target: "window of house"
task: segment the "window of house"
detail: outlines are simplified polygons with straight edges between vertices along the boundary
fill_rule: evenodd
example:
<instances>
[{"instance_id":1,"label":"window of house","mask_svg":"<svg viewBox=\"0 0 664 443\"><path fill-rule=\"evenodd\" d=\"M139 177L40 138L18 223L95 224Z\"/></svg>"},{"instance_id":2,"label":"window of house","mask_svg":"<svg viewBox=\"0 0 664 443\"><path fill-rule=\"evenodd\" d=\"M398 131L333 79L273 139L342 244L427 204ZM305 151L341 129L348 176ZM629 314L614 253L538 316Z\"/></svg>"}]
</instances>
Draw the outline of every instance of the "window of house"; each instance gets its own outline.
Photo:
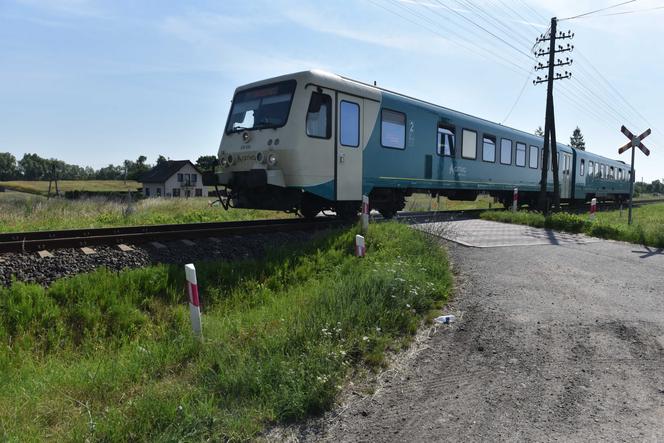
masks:
<instances>
[{"instance_id":1,"label":"window of house","mask_svg":"<svg viewBox=\"0 0 664 443\"><path fill-rule=\"evenodd\" d=\"M161 188L159 187L157 188L156 189L156 195L157 197L161 197Z\"/></svg>"},{"instance_id":2,"label":"window of house","mask_svg":"<svg viewBox=\"0 0 664 443\"><path fill-rule=\"evenodd\" d=\"M183 175L182 173L178 173L177 176L177 181L179 182L183 182Z\"/></svg>"},{"instance_id":3,"label":"window of house","mask_svg":"<svg viewBox=\"0 0 664 443\"><path fill-rule=\"evenodd\" d=\"M399 149L405 149L406 127L406 115L403 113L386 109L382 109L381 114L381 145L384 147Z\"/></svg>"},{"instance_id":4,"label":"window of house","mask_svg":"<svg viewBox=\"0 0 664 443\"><path fill-rule=\"evenodd\" d=\"M585 172L585 161L586 160L582 159L580 161L580 176L583 176Z\"/></svg>"},{"instance_id":5,"label":"window of house","mask_svg":"<svg viewBox=\"0 0 664 443\"><path fill-rule=\"evenodd\" d=\"M516 145L516 165L518 166L525 167L526 161L526 144L517 142Z\"/></svg>"},{"instance_id":6,"label":"window of house","mask_svg":"<svg viewBox=\"0 0 664 443\"><path fill-rule=\"evenodd\" d=\"M439 124L438 129L438 136L437 154L442 156L446 156L455 157L455 127L446 125Z\"/></svg>"},{"instance_id":7,"label":"window of house","mask_svg":"<svg viewBox=\"0 0 664 443\"><path fill-rule=\"evenodd\" d=\"M195 196L198 197L202 197L202 188L196 188L195 191Z\"/></svg>"},{"instance_id":8,"label":"window of house","mask_svg":"<svg viewBox=\"0 0 664 443\"><path fill-rule=\"evenodd\" d=\"M462 157L469 159L476 159L477 141L477 133L471 130L463 129L462 136Z\"/></svg>"},{"instance_id":9,"label":"window of house","mask_svg":"<svg viewBox=\"0 0 664 443\"><path fill-rule=\"evenodd\" d=\"M306 133L309 137L330 139L331 135L331 109L332 105L331 96L329 95L317 92L313 92L310 101L306 117Z\"/></svg>"},{"instance_id":10,"label":"window of house","mask_svg":"<svg viewBox=\"0 0 664 443\"><path fill-rule=\"evenodd\" d=\"M531 145L530 148L530 154L529 167L535 169L537 169L539 161L539 148Z\"/></svg>"},{"instance_id":11,"label":"window of house","mask_svg":"<svg viewBox=\"0 0 664 443\"><path fill-rule=\"evenodd\" d=\"M495 162L496 146L496 137L488 134L484 134L483 139L483 153L482 155L483 161L491 162Z\"/></svg>"},{"instance_id":12,"label":"window of house","mask_svg":"<svg viewBox=\"0 0 664 443\"><path fill-rule=\"evenodd\" d=\"M172 191L172 196L175 197L179 197L180 195L180 189L178 188L173 188Z\"/></svg>"},{"instance_id":13,"label":"window of house","mask_svg":"<svg viewBox=\"0 0 664 443\"><path fill-rule=\"evenodd\" d=\"M191 182L193 183L197 183L197 179L198 175L196 174L191 174L190 177Z\"/></svg>"},{"instance_id":14,"label":"window of house","mask_svg":"<svg viewBox=\"0 0 664 443\"><path fill-rule=\"evenodd\" d=\"M501 143L500 164L511 165L512 161L512 141L508 139L501 139Z\"/></svg>"},{"instance_id":15,"label":"window of house","mask_svg":"<svg viewBox=\"0 0 664 443\"><path fill-rule=\"evenodd\" d=\"M148 197L150 196L150 189L151 188L147 187L145 189L145 196Z\"/></svg>"},{"instance_id":16,"label":"window of house","mask_svg":"<svg viewBox=\"0 0 664 443\"><path fill-rule=\"evenodd\" d=\"M357 103L346 101L345 100L340 102L340 110L339 108L340 116L340 141L341 145L351 147L358 147L359 145L360 122L359 115L360 108Z\"/></svg>"}]
</instances>

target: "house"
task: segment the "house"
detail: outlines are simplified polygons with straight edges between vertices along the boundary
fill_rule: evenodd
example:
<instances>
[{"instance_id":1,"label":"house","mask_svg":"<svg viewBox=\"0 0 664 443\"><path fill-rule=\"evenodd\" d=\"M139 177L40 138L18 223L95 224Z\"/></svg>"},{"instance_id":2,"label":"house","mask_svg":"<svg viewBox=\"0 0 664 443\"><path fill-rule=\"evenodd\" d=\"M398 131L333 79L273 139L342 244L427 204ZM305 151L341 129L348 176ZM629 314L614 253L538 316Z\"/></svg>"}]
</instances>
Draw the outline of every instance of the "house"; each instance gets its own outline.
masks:
<instances>
[{"instance_id":1,"label":"house","mask_svg":"<svg viewBox=\"0 0 664 443\"><path fill-rule=\"evenodd\" d=\"M142 192L145 197L208 197L207 188L203 185L202 174L190 160L169 160L154 167L139 177L142 187Z\"/></svg>"}]
</instances>

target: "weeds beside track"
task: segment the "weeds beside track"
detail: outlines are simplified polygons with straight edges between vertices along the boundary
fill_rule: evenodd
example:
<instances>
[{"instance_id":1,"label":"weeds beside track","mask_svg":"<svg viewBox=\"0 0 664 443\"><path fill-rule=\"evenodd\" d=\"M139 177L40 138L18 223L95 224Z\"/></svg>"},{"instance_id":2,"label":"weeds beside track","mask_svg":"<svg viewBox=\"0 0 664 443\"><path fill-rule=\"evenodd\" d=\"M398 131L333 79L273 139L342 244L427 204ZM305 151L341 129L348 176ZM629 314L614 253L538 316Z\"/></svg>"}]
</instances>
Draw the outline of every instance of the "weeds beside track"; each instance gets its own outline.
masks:
<instances>
[{"instance_id":1,"label":"weeds beside track","mask_svg":"<svg viewBox=\"0 0 664 443\"><path fill-rule=\"evenodd\" d=\"M209 262L197 265L203 306L203 343L190 337L182 268L162 265L117 273L102 270L55 282L49 289L18 283L0 291L0 379L4 387L0 395L0 436L6 440L193 440L244 440L253 438L271 424L303 419L329 409L352 370L382 366L386 352L404 347L423 319L445 300L452 283L445 253L425 236L397 223L382 223L369 227L367 258L353 258L354 229L339 231L299 248L274 250L263 260L228 263Z\"/></svg>"}]
</instances>

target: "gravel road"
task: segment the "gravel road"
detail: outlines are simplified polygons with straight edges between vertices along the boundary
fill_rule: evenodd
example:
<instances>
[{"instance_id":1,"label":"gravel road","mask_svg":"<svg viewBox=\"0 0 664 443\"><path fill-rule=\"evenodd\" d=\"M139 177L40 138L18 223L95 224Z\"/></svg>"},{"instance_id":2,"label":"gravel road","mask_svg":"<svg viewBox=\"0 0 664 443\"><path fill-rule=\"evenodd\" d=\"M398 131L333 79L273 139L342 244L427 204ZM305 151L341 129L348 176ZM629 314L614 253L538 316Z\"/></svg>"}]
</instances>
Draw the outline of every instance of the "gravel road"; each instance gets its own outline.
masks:
<instances>
[{"instance_id":1,"label":"gravel road","mask_svg":"<svg viewBox=\"0 0 664 443\"><path fill-rule=\"evenodd\" d=\"M446 242L457 278L457 295L446 311L455 313L461 318L453 325L438 325L421 333L412 351L399 357L393 366L378 378L373 395L348 394L338 409L291 435L292 439L341 442L374 441L664 441L664 253L644 247L602 240L598 243L485 248L471 248Z\"/></svg>"}]
</instances>

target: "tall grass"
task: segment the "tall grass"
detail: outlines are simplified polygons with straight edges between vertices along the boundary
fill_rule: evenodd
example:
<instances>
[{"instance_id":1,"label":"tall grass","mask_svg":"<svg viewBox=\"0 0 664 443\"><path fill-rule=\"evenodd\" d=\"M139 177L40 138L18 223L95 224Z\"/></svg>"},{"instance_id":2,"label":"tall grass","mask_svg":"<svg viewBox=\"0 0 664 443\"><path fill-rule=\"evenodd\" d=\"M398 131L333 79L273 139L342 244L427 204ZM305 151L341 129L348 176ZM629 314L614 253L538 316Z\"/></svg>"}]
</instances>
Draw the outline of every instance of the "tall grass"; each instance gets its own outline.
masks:
<instances>
[{"instance_id":1,"label":"tall grass","mask_svg":"<svg viewBox=\"0 0 664 443\"><path fill-rule=\"evenodd\" d=\"M49 289L18 283L0 293L0 439L14 441L51 439L76 440L251 440L271 424L299 420L330 408L353 368L376 368L384 364L385 352L405 346L421 321L446 299L451 283L446 257L439 247L422 235L396 223L370 227L366 259L352 257L354 230L334 233L297 250L274 250L265 260L234 263L199 263L197 267L202 291L204 340L199 342L191 338L182 268L163 266L113 273L103 270L56 282Z\"/></svg>"},{"instance_id":2,"label":"tall grass","mask_svg":"<svg viewBox=\"0 0 664 443\"><path fill-rule=\"evenodd\" d=\"M623 241L661 248L664 247L664 204L652 204L638 207L634 209L634 224L628 225L627 221L627 211L609 211L597 213L596 220L591 221L587 215L576 215L564 213L558 213L545 217L540 213L522 211L515 213L506 211L494 212L485 212L481 214L481 219L510 223L522 224L536 227L554 229L575 233L584 233L588 235L603 238Z\"/></svg>"},{"instance_id":3,"label":"tall grass","mask_svg":"<svg viewBox=\"0 0 664 443\"><path fill-rule=\"evenodd\" d=\"M209 202L212 198L169 199L155 198L141 200L131 204L101 197L88 198L77 200L53 199L47 200L40 197L0 200L0 232L15 232L22 231L134 225L142 225L240 220L287 217L290 215L281 212L237 209L225 210L219 206L210 206Z\"/></svg>"}]
</instances>

